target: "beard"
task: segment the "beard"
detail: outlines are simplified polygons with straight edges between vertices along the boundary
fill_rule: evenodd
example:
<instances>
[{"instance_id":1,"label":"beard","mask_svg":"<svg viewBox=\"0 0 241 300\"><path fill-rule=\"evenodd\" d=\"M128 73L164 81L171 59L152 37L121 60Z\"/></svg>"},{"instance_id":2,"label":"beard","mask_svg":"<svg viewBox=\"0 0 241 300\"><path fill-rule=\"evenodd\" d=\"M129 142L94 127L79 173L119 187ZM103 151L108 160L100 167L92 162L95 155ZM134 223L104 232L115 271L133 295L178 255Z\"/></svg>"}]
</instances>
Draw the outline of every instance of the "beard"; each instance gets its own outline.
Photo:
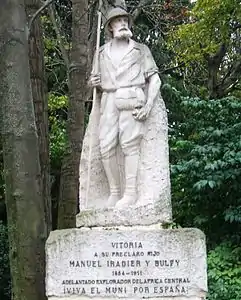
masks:
<instances>
[{"instance_id":1,"label":"beard","mask_svg":"<svg viewBox=\"0 0 241 300\"><path fill-rule=\"evenodd\" d=\"M133 35L130 29L128 28L124 28L126 29L121 29L115 33L115 34L114 38L121 39L128 39L132 37Z\"/></svg>"}]
</instances>

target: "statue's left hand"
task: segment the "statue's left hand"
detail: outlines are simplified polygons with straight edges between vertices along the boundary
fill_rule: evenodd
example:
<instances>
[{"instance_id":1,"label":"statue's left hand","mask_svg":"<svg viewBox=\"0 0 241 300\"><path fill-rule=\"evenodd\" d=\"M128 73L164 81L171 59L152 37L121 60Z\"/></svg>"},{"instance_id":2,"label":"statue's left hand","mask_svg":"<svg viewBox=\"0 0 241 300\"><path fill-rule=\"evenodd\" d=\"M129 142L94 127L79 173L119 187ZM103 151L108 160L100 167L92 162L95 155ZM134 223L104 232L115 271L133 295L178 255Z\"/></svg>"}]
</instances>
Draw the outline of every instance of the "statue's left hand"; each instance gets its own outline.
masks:
<instances>
[{"instance_id":1,"label":"statue's left hand","mask_svg":"<svg viewBox=\"0 0 241 300\"><path fill-rule=\"evenodd\" d=\"M147 119L149 115L152 108L152 105L148 103L146 103L142 108L138 108L134 109L133 113L132 113L134 118L139 121L143 121Z\"/></svg>"}]
</instances>

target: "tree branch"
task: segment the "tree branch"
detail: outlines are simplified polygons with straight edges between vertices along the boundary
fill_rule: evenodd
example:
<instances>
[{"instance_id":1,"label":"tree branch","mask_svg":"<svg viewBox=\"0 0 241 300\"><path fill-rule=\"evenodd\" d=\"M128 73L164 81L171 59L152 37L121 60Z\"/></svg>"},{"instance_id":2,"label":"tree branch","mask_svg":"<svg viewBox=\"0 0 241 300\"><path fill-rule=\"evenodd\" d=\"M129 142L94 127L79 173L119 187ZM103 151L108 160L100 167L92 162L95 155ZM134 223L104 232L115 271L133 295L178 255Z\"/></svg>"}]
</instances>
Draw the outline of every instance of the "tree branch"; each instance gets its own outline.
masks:
<instances>
[{"instance_id":1,"label":"tree branch","mask_svg":"<svg viewBox=\"0 0 241 300\"><path fill-rule=\"evenodd\" d=\"M208 61L209 65L214 66L217 68L218 68L222 61L227 51L227 47L225 43L222 43L219 48L215 54L213 55L208 54L204 54L204 58Z\"/></svg>"},{"instance_id":2,"label":"tree branch","mask_svg":"<svg viewBox=\"0 0 241 300\"><path fill-rule=\"evenodd\" d=\"M229 77L226 78L225 81L222 82L222 86L223 90L227 90L234 85L235 85L239 82L240 82L241 63L241 62L238 61L235 65L234 63L233 69Z\"/></svg>"},{"instance_id":3,"label":"tree branch","mask_svg":"<svg viewBox=\"0 0 241 300\"><path fill-rule=\"evenodd\" d=\"M59 47L64 61L67 69L68 71L70 63L69 62L69 57L67 52L64 46L64 44L62 36L58 25L56 21L56 16L57 14L53 5L51 4L49 8L49 12L50 18L54 28L54 30L56 34L58 43L59 43ZM59 22L60 24L60 21Z\"/></svg>"},{"instance_id":4,"label":"tree branch","mask_svg":"<svg viewBox=\"0 0 241 300\"><path fill-rule=\"evenodd\" d=\"M30 18L27 34L28 39L29 37L29 36L31 29L33 23L40 13L55 0L46 0L43 5L43 6L40 7L34 14L31 19Z\"/></svg>"},{"instance_id":5,"label":"tree branch","mask_svg":"<svg viewBox=\"0 0 241 300\"><path fill-rule=\"evenodd\" d=\"M173 71L182 67L186 64L184 63L182 63L178 65L177 66L168 68L163 70L164 71L159 72L162 74L172 74L172 70Z\"/></svg>"},{"instance_id":6,"label":"tree branch","mask_svg":"<svg viewBox=\"0 0 241 300\"><path fill-rule=\"evenodd\" d=\"M138 5L133 12L132 15L134 19L135 20L139 15L141 11L141 9L150 3L152 3L152 0L140 0L139 4Z\"/></svg>"},{"instance_id":7,"label":"tree branch","mask_svg":"<svg viewBox=\"0 0 241 300\"><path fill-rule=\"evenodd\" d=\"M233 28L233 32L234 32L239 29L241 29L241 23L236 23L238 24L235 24Z\"/></svg>"}]
</instances>

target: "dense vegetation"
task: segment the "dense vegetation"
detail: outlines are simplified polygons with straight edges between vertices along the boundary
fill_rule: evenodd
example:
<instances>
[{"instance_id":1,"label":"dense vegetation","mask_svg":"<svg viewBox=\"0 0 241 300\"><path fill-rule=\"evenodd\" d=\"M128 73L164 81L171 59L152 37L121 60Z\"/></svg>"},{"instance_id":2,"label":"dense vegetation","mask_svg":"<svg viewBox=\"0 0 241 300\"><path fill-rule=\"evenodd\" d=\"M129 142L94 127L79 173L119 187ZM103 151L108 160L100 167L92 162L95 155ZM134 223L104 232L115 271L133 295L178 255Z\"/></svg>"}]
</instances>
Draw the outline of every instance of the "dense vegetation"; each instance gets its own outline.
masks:
<instances>
[{"instance_id":1,"label":"dense vegetation","mask_svg":"<svg viewBox=\"0 0 241 300\"><path fill-rule=\"evenodd\" d=\"M192 4L188 1L166 0L149 1L137 11L138 1L126 1L128 9L136 15L136 25L134 29L135 39L149 44L159 68L162 81L162 94L169 113L169 135L173 209L174 218L172 226L197 227L204 231L207 237L208 257L209 300L241 300L241 195L240 191L241 179L241 58L241 6L238 0L199 0ZM67 55L71 45L71 8L70 1L58 0L55 6L57 24L61 29L62 41L60 42L49 14L44 11L41 18L43 28L45 65L47 78L51 177L51 185L53 228L57 228L60 176L62 163L67 147L67 133L66 126L69 103L68 99L69 91L66 62L60 47L63 42ZM5 194L3 160L0 139L0 300L10 300L10 277L8 255L7 222L4 200ZM90 18L94 8L90 0L89 11ZM86 121L88 117L89 108L86 104Z\"/></svg>"}]
</instances>

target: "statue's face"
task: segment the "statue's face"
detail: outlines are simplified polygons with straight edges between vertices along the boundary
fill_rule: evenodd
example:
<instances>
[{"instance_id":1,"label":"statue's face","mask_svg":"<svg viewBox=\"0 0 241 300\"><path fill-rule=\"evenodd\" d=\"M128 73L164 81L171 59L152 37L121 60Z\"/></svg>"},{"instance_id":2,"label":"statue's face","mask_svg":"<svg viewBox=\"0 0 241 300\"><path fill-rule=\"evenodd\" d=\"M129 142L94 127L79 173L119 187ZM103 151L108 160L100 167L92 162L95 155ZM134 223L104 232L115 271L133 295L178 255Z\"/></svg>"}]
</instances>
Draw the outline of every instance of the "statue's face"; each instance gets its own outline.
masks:
<instances>
[{"instance_id":1,"label":"statue's face","mask_svg":"<svg viewBox=\"0 0 241 300\"><path fill-rule=\"evenodd\" d=\"M110 31L112 32L113 36L113 38L123 39L132 37L132 34L129 28L129 21L128 17L124 16L119 16L121 17L117 17L112 20L111 21L109 25L110 27Z\"/></svg>"}]
</instances>

